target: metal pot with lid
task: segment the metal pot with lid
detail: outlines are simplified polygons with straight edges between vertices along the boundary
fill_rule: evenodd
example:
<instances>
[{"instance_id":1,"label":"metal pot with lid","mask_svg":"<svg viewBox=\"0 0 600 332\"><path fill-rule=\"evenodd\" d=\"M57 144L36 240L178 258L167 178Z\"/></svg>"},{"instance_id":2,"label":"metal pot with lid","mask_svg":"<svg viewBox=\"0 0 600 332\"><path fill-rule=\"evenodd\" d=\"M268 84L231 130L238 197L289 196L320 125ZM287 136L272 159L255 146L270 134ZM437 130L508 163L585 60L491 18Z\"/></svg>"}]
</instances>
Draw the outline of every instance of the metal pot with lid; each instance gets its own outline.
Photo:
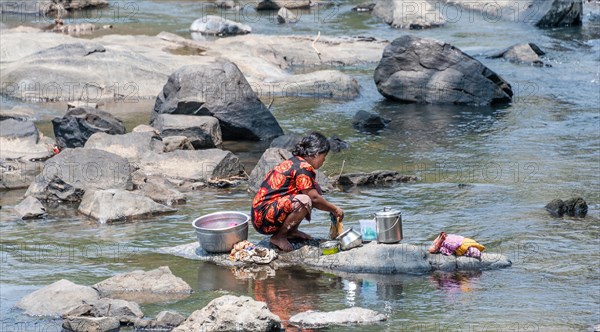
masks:
<instances>
[{"instance_id":1,"label":"metal pot with lid","mask_svg":"<svg viewBox=\"0 0 600 332\"><path fill-rule=\"evenodd\" d=\"M401 213L399 210L390 208L385 206L382 211L380 211L375 214L375 218L377 231L377 243L399 243L402 239L402 222Z\"/></svg>"}]
</instances>

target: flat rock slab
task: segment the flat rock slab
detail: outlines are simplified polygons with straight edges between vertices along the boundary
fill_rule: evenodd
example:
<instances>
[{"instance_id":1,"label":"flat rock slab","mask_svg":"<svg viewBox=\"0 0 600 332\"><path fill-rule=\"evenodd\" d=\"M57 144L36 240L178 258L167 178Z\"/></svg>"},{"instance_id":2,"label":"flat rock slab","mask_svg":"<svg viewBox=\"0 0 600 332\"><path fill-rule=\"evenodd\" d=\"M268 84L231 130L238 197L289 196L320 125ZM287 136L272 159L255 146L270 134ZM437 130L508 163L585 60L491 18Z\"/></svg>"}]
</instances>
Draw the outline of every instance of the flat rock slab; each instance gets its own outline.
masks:
<instances>
[{"instance_id":1,"label":"flat rock slab","mask_svg":"<svg viewBox=\"0 0 600 332\"><path fill-rule=\"evenodd\" d=\"M435 270L452 271L475 271L490 270L510 267L512 263L505 255L484 253L480 259L468 257L444 256L440 254L431 255L423 248L413 245L401 243L397 244L379 244L372 242L351 250L332 255L322 255L318 246L319 241L311 241L306 245L296 244L297 249L287 253L280 253L279 258L270 264L275 267L294 265L303 265L329 272L373 273L378 274L422 274L429 273ZM228 254L209 254L203 251L197 242L191 243L169 248L161 248L160 252L190 259L213 262L218 265L231 267L245 265L240 262L234 262L229 259Z\"/></svg>"},{"instance_id":2,"label":"flat rock slab","mask_svg":"<svg viewBox=\"0 0 600 332\"><path fill-rule=\"evenodd\" d=\"M372 310L356 307L328 312L312 311L303 312L290 317L289 322L292 325L302 328L321 328L333 325L340 325L371 324L387 320L385 315Z\"/></svg>"},{"instance_id":3,"label":"flat rock slab","mask_svg":"<svg viewBox=\"0 0 600 332\"><path fill-rule=\"evenodd\" d=\"M117 275L102 281L94 285L94 288L98 290L102 296L127 300L139 303L149 303L166 301L188 297L193 289L183 280L173 274L166 265L150 271L144 271L138 270L127 273Z\"/></svg>"},{"instance_id":4,"label":"flat rock slab","mask_svg":"<svg viewBox=\"0 0 600 332\"><path fill-rule=\"evenodd\" d=\"M65 331L84 332L97 332L118 331L120 327L120 323L118 319L114 317L67 317L63 322L63 328Z\"/></svg>"},{"instance_id":5,"label":"flat rock slab","mask_svg":"<svg viewBox=\"0 0 600 332\"><path fill-rule=\"evenodd\" d=\"M15 210L19 216L23 219L32 219L43 218L47 214L45 208L40 201L33 197L27 196L22 202L15 206Z\"/></svg>"}]
</instances>

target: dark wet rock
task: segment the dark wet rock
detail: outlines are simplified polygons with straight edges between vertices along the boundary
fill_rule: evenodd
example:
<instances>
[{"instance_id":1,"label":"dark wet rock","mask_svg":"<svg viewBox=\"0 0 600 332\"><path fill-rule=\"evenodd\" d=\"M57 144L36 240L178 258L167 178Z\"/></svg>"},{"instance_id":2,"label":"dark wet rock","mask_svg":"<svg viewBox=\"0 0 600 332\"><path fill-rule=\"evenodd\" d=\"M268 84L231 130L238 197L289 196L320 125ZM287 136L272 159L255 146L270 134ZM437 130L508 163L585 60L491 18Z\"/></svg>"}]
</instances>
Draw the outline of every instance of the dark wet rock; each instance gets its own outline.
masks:
<instances>
[{"instance_id":1,"label":"dark wet rock","mask_svg":"<svg viewBox=\"0 0 600 332\"><path fill-rule=\"evenodd\" d=\"M565 201L565 208L566 206L565 212L567 215L575 217L581 217L581 218L585 217L588 211L588 207L586 201L579 197L575 197Z\"/></svg>"},{"instance_id":2,"label":"dark wet rock","mask_svg":"<svg viewBox=\"0 0 600 332\"><path fill-rule=\"evenodd\" d=\"M289 324L302 328L321 328L336 325L341 325L345 326L352 325L361 325L379 323L388 319L385 315L372 310L358 307L353 307L345 309L327 312L315 311L307 311L293 315L289 320Z\"/></svg>"},{"instance_id":3,"label":"dark wet rock","mask_svg":"<svg viewBox=\"0 0 600 332\"><path fill-rule=\"evenodd\" d=\"M83 196L78 209L80 213L95 219L101 223L111 223L121 221L129 221L167 213L175 212L177 210L161 204L160 204L145 196L129 191L117 189L109 189L105 190L87 190Z\"/></svg>"},{"instance_id":4,"label":"dark wet rock","mask_svg":"<svg viewBox=\"0 0 600 332\"><path fill-rule=\"evenodd\" d=\"M342 174L336 181L338 185L347 186L356 186L373 185L377 185L395 182L415 182L419 180L417 176L411 175L404 175L399 172L395 171L375 171L370 173L352 173Z\"/></svg>"},{"instance_id":5,"label":"dark wet rock","mask_svg":"<svg viewBox=\"0 0 600 332\"><path fill-rule=\"evenodd\" d=\"M249 34L252 30L250 26L237 22L231 21L220 16L210 15L205 16L195 20L190 27L190 31L209 35L224 36L244 34Z\"/></svg>"},{"instance_id":6,"label":"dark wet rock","mask_svg":"<svg viewBox=\"0 0 600 332\"><path fill-rule=\"evenodd\" d=\"M62 327L65 331L82 332L101 332L118 331L120 328L120 323L118 319L114 317L93 317L79 316L77 317L71 316L64 318Z\"/></svg>"},{"instance_id":7,"label":"dark wet rock","mask_svg":"<svg viewBox=\"0 0 600 332\"><path fill-rule=\"evenodd\" d=\"M470 12L474 10L484 13L485 16L491 20L497 20L502 19L510 21L515 21L515 9L518 13L518 23L527 23L542 28L551 27L574 26L578 26L582 24L583 0L524 0L517 3L509 1L500 1L494 2L494 6L490 6L488 2L477 2L469 0L455 0L452 4L464 7Z\"/></svg>"},{"instance_id":8,"label":"dark wet rock","mask_svg":"<svg viewBox=\"0 0 600 332\"><path fill-rule=\"evenodd\" d=\"M433 1L420 1L418 2L402 0L377 0L373 9L373 15L380 18L392 27L400 29L421 29L439 27L446 23L445 19L440 11L441 7Z\"/></svg>"},{"instance_id":9,"label":"dark wet rock","mask_svg":"<svg viewBox=\"0 0 600 332\"><path fill-rule=\"evenodd\" d=\"M0 189L10 189L27 188L44 167L44 161L34 161L18 159L19 160L8 160L0 159Z\"/></svg>"},{"instance_id":10,"label":"dark wet rock","mask_svg":"<svg viewBox=\"0 0 600 332\"><path fill-rule=\"evenodd\" d=\"M45 208L40 201L33 197L28 196L21 202L15 206L15 210L19 216L23 219L34 219L43 218L47 214Z\"/></svg>"},{"instance_id":11,"label":"dark wet rock","mask_svg":"<svg viewBox=\"0 0 600 332\"><path fill-rule=\"evenodd\" d=\"M352 8L353 11L362 12L369 12L373 11L376 5L376 3L363 3L365 4L358 5Z\"/></svg>"},{"instance_id":12,"label":"dark wet rock","mask_svg":"<svg viewBox=\"0 0 600 332\"><path fill-rule=\"evenodd\" d=\"M546 205L545 208L549 213L556 217L562 217L564 214L566 210L566 206L564 202L560 199L554 199Z\"/></svg>"},{"instance_id":13,"label":"dark wet rock","mask_svg":"<svg viewBox=\"0 0 600 332\"><path fill-rule=\"evenodd\" d=\"M291 23L295 23L298 21L298 17L293 13L289 10L287 8L283 7L284 8L280 8L277 14L277 19L278 23L282 24Z\"/></svg>"},{"instance_id":14,"label":"dark wet rock","mask_svg":"<svg viewBox=\"0 0 600 332\"><path fill-rule=\"evenodd\" d=\"M172 152L178 150L195 150L194 145L193 147L192 142L188 137L182 136L168 136L163 138L164 150L163 152Z\"/></svg>"},{"instance_id":15,"label":"dark wet rock","mask_svg":"<svg viewBox=\"0 0 600 332\"><path fill-rule=\"evenodd\" d=\"M256 301L248 296L241 296L225 295L211 301L206 307L195 311L187 318L185 322L173 330L173 332L179 332L208 331L206 332L219 331L279 331L281 327L281 321L279 317L272 313L264 302Z\"/></svg>"},{"instance_id":16,"label":"dark wet rock","mask_svg":"<svg viewBox=\"0 0 600 332\"><path fill-rule=\"evenodd\" d=\"M296 145L297 144L301 141L302 137L298 135L292 134L286 134L281 136L280 136L272 140L269 147L272 148L278 148L285 149L289 151L292 151Z\"/></svg>"},{"instance_id":17,"label":"dark wet rock","mask_svg":"<svg viewBox=\"0 0 600 332\"><path fill-rule=\"evenodd\" d=\"M513 93L510 85L498 75L473 58L452 45L435 40L406 35L395 40L386 47L381 60L375 71L374 78L378 91L387 98L403 102L424 103L473 105L480 106L501 103L507 103L511 101Z\"/></svg>"},{"instance_id":18,"label":"dark wet rock","mask_svg":"<svg viewBox=\"0 0 600 332\"><path fill-rule=\"evenodd\" d=\"M235 2L232 0L217 0L215 1L215 5L218 9L219 8L231 9L235 7Z\"/></svg>"},{"instance_id":19,"label":"dark wet rock","mask_svg":"<svg viewBox=\"0 0 600 332\"><path fill-rule=\"evenodd\" d=\"M178 204L182 204L186 202L186 198L184 194L177 190L173 188L173 185L167 180L161 177L159 178L152 178L148 179L143 183L137 185L140 193L158 203L163 204L169 206Z\"/></svg>"},{"instance_id":20,"label":"dark wet rock","mask_svg":"<svg viewBox=\"0 0 600 332\"><path fill-rule=\"evenodd\" d=\"M188 297L192 290L188 284L180 278L174 275L166 265L150 271L144 271L138 270L127 273L117 275L99 282L93 286L102 296L107 297L132 301L139 303L150 303L174 300Z\"/></svg>"},{"instance_id":21,"label":"dark wet rock","mask_svg":"<svg viewBox=\"0 0 600 332\"><path fill-rule=\"evenodd\" d=\"M587 215L588 209L587 203L581 197L576 197L563 201L560 199L555 199L548 203L545 208L550 214L556 217L562 217L565 215L572 217L576 217L583 218Z\"/></svg>"},{"instance_id":22,"label":"dark wet rock","mask_svg":"<svg viewBox=\"0 0 600 332\"><path fill-rule=\"evenodd\" d=\"M222 138L221 129L217 118L210 116L199 116L172 114L158 114L150 124L160 132L161 137L176 136L183 136L188 137L195 149L214 148L222 143Z\"/></svg>"},{"instance_id":23,"label":"dark wet rock","mask_svg":"<svg viewBox=\"0 0 600 332\"><path fill-rule=\"evenodd\" d=\"M252 171L248 179L249 189L250 191L256 193L267 173L281 162L292 157L292 153L288 150L277 148L268 148L263 154L257 164ZM324 191L332 190L332 185L325 175L320 170L316 170L316 180Z\"/></svg>"},{"instance_id":24,"label":"dark wet rock","mask_svg":"<svg viewBox=\"0 0 600 332\"><path fill-rule=\"evenodd\" d=\"M92 108L86 107L70 109L63 117L54 118L52 122L57 144L61 149L68 148L83 147L92 134L99 132L103 132L109 134L125 134L125 128L122 122L109 113Z\"/></svg>"},{"instance_id":25,"label":"dark wet rock","mask_svg":"<svg viewBox=\"0 0 600 332\"><path fill-rule=\"evenodd\" d=\"M30 161L35 160L46 160L54 155L52 148L54 140L43 136L38 130L32 121L24 121L10 118L0 121L0 160L13 160L17 159Z\"/></svg>"},{"instance_id":26,"label":"dark wet rock","mask_svg":"<svg viewBox=\"0 0 600 332\"><path fill-rule=\"evenodd\" d=\"M496 53L489 56L489 58L503 58L509 61L519 63L526 63L536 65L544 65L539 56L546 54L536 45L532 43L523 43L514 45L506 49Z\"/></svg>"},{"instance_id":27,"label":"dark wet rock","mask_svg":"<svg viewBox=\"0 0 600 332\"><path fill-rule=\"evenodd\" d=\"M335 135L331 136L333 137L328 138L328 140L330 144L330 151L336 153L341 151L341 150L349 148L350 145L345 141Z\"/></svg>"},{"instance_id":28,"label":"dark wet rock","mask_svg":"<svg viewBox=\"0 0 600 332\"><path fill-rule=\"evenodd\" d=\"M159 114L207 115L216 117L220 123L223 140L253 140L270 139L282 135L283 131L274 117L260 100L236 65L226 60L221 60L213 64L185 66L174 72L169 78L156 100L152 119Z\"/></svg>"},{"instance_id":29,"label":"dark wet rock","mask_svg":"<svg viewBox=\"0 0 600 332\"><path fill-rule=\"evenodd\" d=\"M17 308L24 310L26 314L34 316L56 316L61 315L69 311L82 304L97 301L100 297L98 293L94 288L75 284L65 279L61 279L30 294L22 298L16 305Z\"/></svg>"},{"instance_id":30,"label":"dark wet rock","mask_svg":"<svg viewBox=\"0 0 600 332\"><path fill-rule=\"evenodd\" d=\"M360 130L372 131L376 131L385 127L391 120L384 118L377 114L373 112L363 111L365 110L360 110L354 115L352 124L356 128Z\"/></svg>"},{"instance_id":31,"label":"dark wet rock","mask_svg":"<svg viewBox=\"0 0 600 332\"><path fill-rule=\"evenodd\" d=\"M112 153L95 149L79 148L77 149L67 149L46 161L43 170L30 185L25 195L29 195L41 200L66 201L79 202L87 189L118 189L131 190L133 186L131 180L131 170L129 162L124 158Z\"/></svg>"},{"instance_id":32,"label":"dark wet rock","mask_svg":"<svg viewBox=\"0 0 600 332\"><path fill-rule=\"evenodd\" d=\"M140 163L140 171L144 174L160 174L169 180L173 179L191 182L206 182L212 179L228 179L234 177L244 177L244 169L238 157L229 151L218 149L207 149L205 150L177 150L172 152L159 154L151 153L145 154Z\"/></svg>"},{"instance_id":33,"label":"dark wet rock","mask_svg":"<svg viewBox=\"0 0 600 332\"><path fill-rule=\"evenodd\" d=\"M133 132L121 135L113 135L102 132L98 132L89 137L89 138L85 144L85 148L89 148L107 151L127 159L130 163L138 163L143 154L149 151L160 152L164 152L164 145L159 136L157 136L153 133L149 132Z\"/></svg>"},{"instance_id":34,"label":"dark wet rock","mask_svg":"<svg viewBox=\"0 0 600 332\"><path fill-rule=\"evenodd\" d=\"M256 10L277 10L281 8L294 9L306 9L310 8L311 2L310 0L294 0L290 1L282 0L262 0L257 3Z\"/></svg>"},{"instance_id":35,"label":"dark wet rock","mask_svg":"<svg viewBox=\"0 0 600 332\"><path fill-rule=\"evenodd\" d=\"M57 11L55 3L50 1L46 2L34 2L26 0L12 0L9 2L2 3L2 12L7 13L32 14L42 14L44 15L51 14ZM60 2L64 9L63 10L69 11L102 7L108 6L108 0L65 0Z\"/></svg>"}]
</instances>

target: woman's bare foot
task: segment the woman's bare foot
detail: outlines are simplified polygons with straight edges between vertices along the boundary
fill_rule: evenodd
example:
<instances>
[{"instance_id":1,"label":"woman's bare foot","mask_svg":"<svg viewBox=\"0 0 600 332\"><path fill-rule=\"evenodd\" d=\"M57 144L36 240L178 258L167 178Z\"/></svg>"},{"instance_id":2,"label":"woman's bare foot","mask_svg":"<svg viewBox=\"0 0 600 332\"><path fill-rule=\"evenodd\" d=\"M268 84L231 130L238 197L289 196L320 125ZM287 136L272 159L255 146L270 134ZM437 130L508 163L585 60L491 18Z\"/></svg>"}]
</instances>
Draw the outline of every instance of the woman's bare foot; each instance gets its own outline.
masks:
<instances>
[{"instance_id":1,"label":"woman's bare foot","mask_svg":"<svg viewBox=\"0 0 600 332\"><path fill-rule=\"evenodd\" d=\"M271 244L275 246L281 250L285 252L293 251L293 247L287 238L279 238L272 236L270 240Z\"/></svg>"},{"instance_id":2,"label":"woman's bare foot","mask_svg":"<svg viewBox=\"0 0 600 332\"><path fill-rule=\"evenodd\" d=\"M291 238L305 240L312 240L313 238L313 237L303 232L296 229L296 230L293 231L286 237Z\"/></svg>"}]
</instances>

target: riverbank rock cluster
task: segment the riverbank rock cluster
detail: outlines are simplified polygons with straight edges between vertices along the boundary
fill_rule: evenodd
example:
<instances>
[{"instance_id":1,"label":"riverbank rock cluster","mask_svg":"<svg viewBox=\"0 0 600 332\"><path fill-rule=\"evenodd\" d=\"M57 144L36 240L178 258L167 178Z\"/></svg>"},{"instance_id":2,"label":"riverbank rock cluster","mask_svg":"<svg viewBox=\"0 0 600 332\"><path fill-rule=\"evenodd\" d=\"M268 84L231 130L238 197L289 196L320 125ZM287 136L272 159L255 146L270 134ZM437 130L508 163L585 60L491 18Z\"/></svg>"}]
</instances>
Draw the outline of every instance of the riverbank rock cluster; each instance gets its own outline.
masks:
<instances>
[{"instance_id":1,"label":"riverbank rock cluster","mask_svg":"<svg viewBox=\"0 0 600 332\"><path fill-rule=\"evenodd\" d=\"M188 332L201 330L206 331L279 331L282 327L281 319L270 311L266 304L246 296L223 295L210 301L206 306L191 313L187 318L179 313L166 310L162 311L154 318L146 318L138 303L164 303L189 297L193 290L187 283L173 274L167 266L149 271L134 271L114 276L91 286L78 285L63 279L28 294L17 303L16 307L23 310L25 314L33 316L57 316L63 319L62 328L67 331L81 332L98 331L96 332L117 331L122 327L133 327L137 330L154 330ZM292 325L311 328L335 325L368 324L378 323L387 319L385 315L366 309L355 307L339 311L327 312L315 312L311 311L298 313L289 321Z\"/></svg>"}]
</instances>

